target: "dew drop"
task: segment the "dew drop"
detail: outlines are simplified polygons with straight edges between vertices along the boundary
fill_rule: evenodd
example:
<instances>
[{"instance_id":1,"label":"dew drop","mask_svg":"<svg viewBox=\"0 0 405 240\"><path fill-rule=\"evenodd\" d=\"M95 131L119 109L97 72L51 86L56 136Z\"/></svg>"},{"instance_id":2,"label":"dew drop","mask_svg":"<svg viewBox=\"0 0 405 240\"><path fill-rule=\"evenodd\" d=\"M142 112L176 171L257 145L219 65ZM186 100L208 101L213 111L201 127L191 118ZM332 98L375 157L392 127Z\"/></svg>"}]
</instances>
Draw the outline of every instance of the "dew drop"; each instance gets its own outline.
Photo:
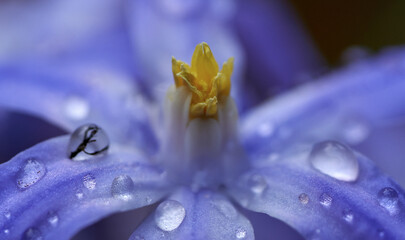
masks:
<instances>
[{"instance_id":1,"label":"dew drop","mask_svg":"<svg viewBox=\"0 0 405 240\"><path fill-rule=\"evenodd\" d=\"M46 169L44 165L36 160L34 159L28 159L25 164L19 171L17 175L17 186L21 189L25 189L29 187L37 182L41 179L43 178L46 173Z\"/></svg>"},{"instance_id":2,"label":"dew drop","mask_svg":"<svg viewBox=\"0 0 405 240\"><path fill-rule=\"evenodd\" d=\"M180 226L180 225L183 221L185 217L186 212L184 206L183 208L182 204L177 201L173 200L169 200L162 202L157 208L155 214L155 221L157 225L161 230L166 231L170 231L174 230Z\"/></svg>"},{"instance_id":3,"label":"dew drop","mask_svg":"<svg viewBox=\"0 0 405 240\"><path fill-rule=\"evenodd\" d=\"M52 212L48 214L48 219L47 219L50 225L54 227L56 227L58 225L59 219L58 215L56 213L52 213Z\"/></svg>"},{"instance_id":4,"label":"dew drop","mask_svg":"<svg viewBox=\"0 0 405 240\"><path fill-rule=\"evenodd\" d=\"M23 238L25 240L41 240L43 239L42 234L39 229L35 228L31 228L27 229L24 233Z\"/></svg>"},{"instance_id":5,"label":"dew drop","mask_svg":"<svg viewBox=\"0 0 405 240\"><path fill-rule=\"evenodd\" d=\"M351 223L353 222L354 216L352 211L348 209L347 209L343 211L343 218L346 222Z\"/></svg>"},{"instance_id":6,"label":"dew drop","mask_svg":"<svg viewBox=\"0 0 405 240\"><path fill-rule=\"evenodd\" d=\"M66 116L72 120L76 120L76 121L85 119L88 116L90 108L88 103L85 99L78 97L71 97L66 101L65 108L65 112Z\"/></svg>"},{"instance_id":7,"label":"dew drop","mask_svg":"<svg viewBox=\"0 0 405 240\"><path fill-rule=\"evenodd\" d=\"M77 198L78 200L79 198L79 200L83 198L83 193L79 192L75 194Z\"/></svg>"},{"instance_id":8,"label":"dew drop","mask_svg":"<svg viewBox=\"0 0 405 240\"><path fill-rule=\"evenodd\" d=\"M322 173L342 181L347 181L349 182L354 181L357 179L359 172L359 165L356 157L350 148L338 142L334 141L325 141L314 145L309 158L311 163L314 168L318 170Z\"/></svg>"},{"instance_id":9,"label":"dew drop","mask_svg":"<svg viewBox=\"0 0 405 240\"><path fill-rule=\"evenodd\" d=\"M267 182L266 180L263 176L259 175L255 175L257 174L250 176L248 183L251 191L254 193L260 196L267 187Z\"/></svg>"},{"instance_id":10,"label":"dew drop","mask_svg":"<svg viewBox=\"0 0 405 240\"><path fill-rule=\"evenodd\" d=\"M130 201L133 197L133 192L135 187L132 178L127 175L122 175L115 178L114 179L111 186L111 192L114 198L120 199L126 201Z\"/></svg>"},{"instance_id":11,"label":"dew drop","mask_svg":"<svg viewBox=\"0 0 405 240\"><path fill-rule=\"evenodd\" d=\"M106 153L109 147L109 139L107 135L103 129L94 124L86 124L76 129L72 134L69 141L68 148L68 157L75 161L81 161L90 159L95 156L101 154Z\"/></svg>"},{"instance_id":12,"label":"dew drop","mask_svg":"<svg viewBox=\"0 0 405 240\"><path fill-rule=\"evenodd\" d=\"M238 228L236 232L236 238L239 239L243 239L245 238L247 233L245 229L241 228Z\"/></svg>"},{"instance_id":13,"label":"dew drop","mask_svg":"<svg viewBox=\"0 0 405 240\"><path fill-rule=\"evenodd\" d=\"M393 188L389 187L384 187L386 188L381 189L378 194L378 198L379 204L387 210L390 214L391 215L396 215L399 211L398 203L399 199L398 194Z\"/></svg>"},{"instance_id":14,"label":"dew drop","mask_svg":"<svg viewBox=\"0 0 405 240\"><path fill-rule=\"evenodd\" d=\"M229 201L222 199L216 199L212 201L212 203L219 211L222 214L227 218L229 219L233 219L237 217L237 211Z\"/></svg>"},{"instance_id":15,"label":"dew drop","mask_svg":"<svg viewBox=\"0 0 405 240\"><path fill-rule=\"evenodd\" d=\"M309 200L309 198L307 194L303 193L301 194L300 194L298 198L301 203L305 205L308 204Z\"/></svg>"},{"instance_id":16,"label":"dew drop","mask_svg":"<svg viewBox=\"0 0 405 240\"><path fill-rule=\"evenodd\" d=\"M95 177L89 174L83 177L83 184L86 188L90 190L94 190L96 186L96 182L97 184Z\"/></svg>"},{"instance_id":17,"label":"dew drop","mask_svg":"<svg viewBox=\"0 0 405 240\"><path fill-rule=\"evenodd\" d=\"M329 208L331 205L333 200L331 196L326 193L322 193L319 199L320 204L327 208Z\"/></svg>"}]
</instances>

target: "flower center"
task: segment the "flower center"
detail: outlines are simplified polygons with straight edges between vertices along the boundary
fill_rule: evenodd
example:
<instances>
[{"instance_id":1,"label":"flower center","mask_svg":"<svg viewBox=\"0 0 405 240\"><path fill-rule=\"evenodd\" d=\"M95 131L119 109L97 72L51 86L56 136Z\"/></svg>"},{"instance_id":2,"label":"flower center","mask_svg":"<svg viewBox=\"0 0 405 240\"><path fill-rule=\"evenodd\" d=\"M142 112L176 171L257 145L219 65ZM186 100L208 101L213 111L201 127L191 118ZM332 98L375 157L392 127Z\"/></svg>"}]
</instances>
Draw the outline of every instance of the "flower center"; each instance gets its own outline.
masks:
<instances>
[{"instance_id":1,"label":"flower center","mask_svg":"<svg viewBox=\"0 0 405 240\"><path fill-rule=\"evenodd\" d=\"M175 84L168 90L164 108L163 143L159 158L173 178L181 183L190 184L200 187L216 186L227 181L245 165L238 162L243 159L237 138L237 123L238 115L235 103L229 95L231 86L231 76L233 68L233 58L228 59L220 70L209 46L205 42L196 46L191 62L191 66L172 57L172 67Z\"/></svg>"}]
</instances>

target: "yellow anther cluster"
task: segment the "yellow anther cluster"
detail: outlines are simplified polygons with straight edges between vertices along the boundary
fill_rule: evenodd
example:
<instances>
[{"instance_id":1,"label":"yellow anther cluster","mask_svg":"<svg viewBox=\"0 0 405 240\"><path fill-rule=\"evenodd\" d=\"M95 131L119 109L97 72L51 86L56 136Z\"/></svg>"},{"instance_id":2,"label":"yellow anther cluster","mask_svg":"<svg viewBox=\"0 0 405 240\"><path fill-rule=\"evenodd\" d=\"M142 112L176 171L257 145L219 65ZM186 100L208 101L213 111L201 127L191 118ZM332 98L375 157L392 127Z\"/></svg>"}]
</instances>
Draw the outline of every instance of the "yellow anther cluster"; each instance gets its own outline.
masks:
<instances>
[{"instance_id":1,"label":"yellow anther cluster","mask_svg":"<svg viewBox=\"0 0 405 240\"><path fill-rule=\"evenodd\" d=\"M172 57L172 69L176 87L185 86L191 91L192 97L190 107L190 118L209 117L216 118L217 116L218 103L223 102L230 93L231 83L230 79L233 69L233 58L229 58L223 65L221 71L219 71L218 63L216 61L207 43L202 43L197 45L192 57L191 66Z\"/></svg>"}]
</instances>

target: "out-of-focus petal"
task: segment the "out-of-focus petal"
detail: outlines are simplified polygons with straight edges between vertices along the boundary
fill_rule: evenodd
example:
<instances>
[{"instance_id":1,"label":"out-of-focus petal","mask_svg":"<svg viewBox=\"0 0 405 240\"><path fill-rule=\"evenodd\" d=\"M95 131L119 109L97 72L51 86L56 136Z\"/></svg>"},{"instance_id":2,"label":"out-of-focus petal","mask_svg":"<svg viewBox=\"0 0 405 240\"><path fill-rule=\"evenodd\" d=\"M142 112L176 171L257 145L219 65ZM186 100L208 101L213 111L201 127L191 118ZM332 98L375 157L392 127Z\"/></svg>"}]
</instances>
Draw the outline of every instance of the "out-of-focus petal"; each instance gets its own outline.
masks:
<instances>
[{"instance_id":1,"label":"out-of-focus petal","mask_svg":"<svg viewBox=\"0 0 405 240\"><path fill-rule=\"evenodd\" d=\"M237 12L235 15L235 27L242 45L246 58L247 72L244 83L245 91L251 91L251 100L259 102L293 86L314 74L322 68L324 64L322 58L306 33L303 27L294 15L294 13L286 1L242 0L237 2Z\"/></svg>"},{"instance_id":2,"label":"out-of-focus petal","mask_svg":"<svg viewBox=\"0 0 405 240\"><path fill-rule=\"evenodd\" d=\"M307 239L401 239L405 237L403 227L405 220L405 195L403 189L392 180L381 173L370 160L359 154L355 155L358 160L360 169L357 180L350 182L344 182L326 175L311 167L309 157L309 148L295 149L279 157L278 161L265 160L259 165L255 165L252 169L235 181L234 185L230 187L229 191L236 201L250 210L264 213L282 220L297 230Z\"/></svg>"},{"instance_id":3,"label":"out-of-focus petal","mask_svg":"<svg viewBox=\"0 0 405 240\"><path fill-rule=\"evenodd\" d=\"M134 144L146 151L154 151L157 145L155 137L152 131L148 113L153 110L153 106L149 106L148 102L141 97L130 82L126 80L129 76L122 72L92 64L51 65L53 69L49 69L48 62L28 62L24 64L0 66L0 106L33 114L46 119L71 132L80 125L91 122L101 126L106 130L112 140L127 145Z\"/></svg>"},{"instance_id":4,"label":"out-of-focus petal","mask_svg":"<svg viewBox=\"0 0 405 240\"><path fill-rule=\"evenodd\" d=\"M365 140L370 132L376 127L387 126L403 121L405 114L405 64L405 50L400 48L389 51L374 59L358 62L321 79L317 82L305 85L295 90L274 99L249 113L242 118L241 138L250 156L276 154L296 144L311 144L318 141L333 139L342 141L350 145L355 145ZM401 184L405 183L403 174L394 176ZM378 146L382 149L387 147L384 141ZM381 165L386 164L389 159L382 159L385 161ZM363 147L364 154L370 154ZM374 159L374 154L369 156Z\"/></svg>"},{"instance_id":5,"label":"out-of-focus petal","mask_svg":"<svg viewBox=\"0 0 405 240\"><path fill-rule=\"evenodd\" d=\"M158 207L154 214L149 217L134 233L130 239L183 239L198 240L209 239L213 240L232 239L254 239L254 235L252 227L248 220L234 208L227 198L218 193L207 190L195 192L185 189L180 189L167 200L170 204L165 204L166 200L160 204L166 205L166 208ZM169 220L165 223L169 225L178 220L174 209L182 207L185 209L185 216L178 227L169 231L163 223L163 220ZM162 209L171 213L170 219L159 218ZM163 226L167 231L161 229L158 225Z\"/></svg>"},{"instance_id":6,"label":"out-of-focus petal","mask_svg":"<svg viewBox=\"0 0 405 240\"><path fill-rule=\"evenodd\" d=\"M26 234L38 234L47 239L67 239L82 228L112 213L137 208L151 204L157 201L170 189L167 185L161 170L150 164L140 152L123 150L117 146L111 146L110 153L79 162L70 160L67 156L68 137L64 136L41 143L19 154L8 162L0 165L0 184L1 188L0 197L1 201L0 212L1 239L19 239ZM121 179L113 180L120 176Z\"/></svg>"},{"instance_id":7,"label":"out-of-focus petal","mask_svg":"<svg viewBox=\"0 0 405 240\"><path fill-rule=\"evenodd\" d=\"M183 61L190 63L192 54L196 45L202 42L207 42L210 46L214 55L220 66L230 57L234 57L235 61L234 70L232 77L232 95L240 95L239 84L242 76L244 60L239 44L235 36L230 30L229 21L234 14L235 6L235 2L230 0L218 1L212 0L206 1L200 0L196 1L178 0L174 1L154 0L137 0L135 1L128 1L128 17L131 30L135 53L139 63L139 69L142 69L142 78L148 88L157 99L162 99L169 86L174 84L170 61L172 56Z\"/></svg>"}]
</instances>

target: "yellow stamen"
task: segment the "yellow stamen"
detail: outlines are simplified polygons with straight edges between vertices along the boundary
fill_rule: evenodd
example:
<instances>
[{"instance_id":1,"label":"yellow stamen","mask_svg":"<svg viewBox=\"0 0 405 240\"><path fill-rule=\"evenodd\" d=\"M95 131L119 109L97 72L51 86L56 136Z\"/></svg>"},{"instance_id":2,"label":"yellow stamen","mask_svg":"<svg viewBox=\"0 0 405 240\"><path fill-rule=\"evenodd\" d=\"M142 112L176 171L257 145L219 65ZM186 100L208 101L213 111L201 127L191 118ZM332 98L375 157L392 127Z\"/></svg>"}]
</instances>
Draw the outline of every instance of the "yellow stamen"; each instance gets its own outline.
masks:
<instances>
[{"instance_id":1,"label":"yellow stamen","mask_svg":"<svg viewBox=\"0 0 405 240\"><path fill-rule=\"evenodd\" d=\"M218 63L216 61L207 43L204 42L197 45L192 57L191 66L172 57L172 67L173 75L176 87L185 86L191 91L192 95L190 106L190 119L201 117L216 118L217 116L218 104L225 100L228 95L229 97L231 86L231 77L233 69L233 58L229 58L223 65L222 69L219 71Z\"/></svg>"}]
</instances>

